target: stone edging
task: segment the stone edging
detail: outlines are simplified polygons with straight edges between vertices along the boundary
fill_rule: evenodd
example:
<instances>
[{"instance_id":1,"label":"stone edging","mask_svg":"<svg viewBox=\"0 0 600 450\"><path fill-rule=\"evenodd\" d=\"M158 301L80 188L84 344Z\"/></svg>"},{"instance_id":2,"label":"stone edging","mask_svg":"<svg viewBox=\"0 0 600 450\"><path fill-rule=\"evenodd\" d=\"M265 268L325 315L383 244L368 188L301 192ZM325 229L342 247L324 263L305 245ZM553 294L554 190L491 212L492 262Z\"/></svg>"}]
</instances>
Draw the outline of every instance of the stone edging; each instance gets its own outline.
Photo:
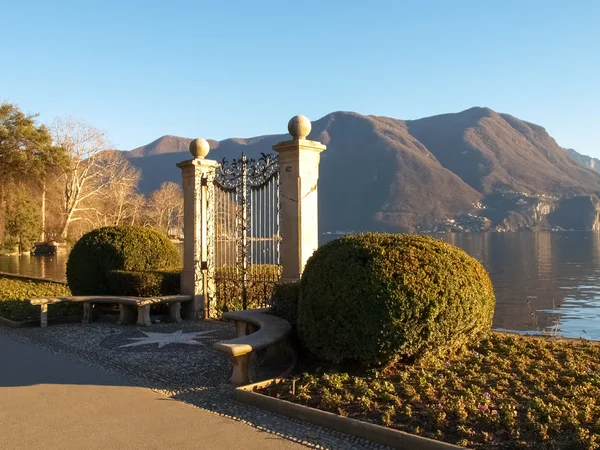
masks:
<instances>
[{"instance_id":1,"label":"stone edging","mask_svg":"<svg viewBox=\"0 0 600 450\"><path fill-rule=\"evenodd\" d=\"M234 398L238 401L271 411L285 416L304 421L350 435L365 439L397 449L406 450L416 449L423 450L444 450L463 449L463 447L419 436L374 424L340 416L329 412L319 410L261 394L253 391L254 388L260 388L280 379L274 379L239 387L234 391Z\"/></svg>"},{"instance_id":2,"label":"stone edging","mask_svg":"<svg viewBox=\"0 0 600 450\"><path fill-rule=\"evenodd\" d=\"M36 277L27 276L4 272L0 272L0 277L3 277L23 280L26 281L35 281L51 283L65 285L69 284L64 281L55 280L51 279Z\"/></svg>"},{"instance_id":3,"label":"stone edging","mask_svg":"<svg viewBox=\"0 0 600 450\"><path fill-rule=\"evenodd\" d=\"M19 322L0 316L0 324L3 325L7 326L11 328L19 328L28 326L32 326L35 324L39 324L39 321L21 321Z\"/></svg>"},{"instance_id":4,"label":"stone edging","mask_svg":"<svg viewBox=\"0 0 600 450\"><path fill-rule=\"evenodd\" d=\"M19 328L37 326L41 325L39 320L18 321L14 321L10 319L0 316L0 325L4 325L10 328ZM49 323L54 324L78 323L82 320L80 316L66 316L62 317L57 317L49 319Z\"/></svg>"}]
</instances>

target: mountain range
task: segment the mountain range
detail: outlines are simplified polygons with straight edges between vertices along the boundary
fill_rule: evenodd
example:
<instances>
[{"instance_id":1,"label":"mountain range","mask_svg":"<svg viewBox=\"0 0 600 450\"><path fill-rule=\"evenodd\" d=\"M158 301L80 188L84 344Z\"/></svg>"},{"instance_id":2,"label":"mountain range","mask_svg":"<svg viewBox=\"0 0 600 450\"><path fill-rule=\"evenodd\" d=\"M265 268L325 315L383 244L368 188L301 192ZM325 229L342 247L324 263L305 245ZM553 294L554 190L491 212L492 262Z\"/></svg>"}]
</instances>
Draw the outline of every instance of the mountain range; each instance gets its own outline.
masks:
<instances>
[{"instance_id":1,"label":"mountain range","mask_svg":"<svg viewBox=\"0 0 600 450\"><path fill-rule=\"evenodd\" d=\"M569 157L585 167L589 168L595 171L600 173L600 160L586 155L581 154L574 150L575 149L565 148L565 151Z\"/></svg>"},{"instance_id":2,"label":"mountain range","mask_svg":"<svg viewBox=\"0 0 600 450\"><path fill-rule=\"evenodd\" d=\"M314 121L308 139L320 141L328 146L321 156L319 187L319 224L322 232L339 230L416 231L476 231L488 229L503 231L523 229L600 229L600 211L598 196L600 189L599 161L559 146L543 127L487 108L476 107L457 113L444 114L416 120L402 120L378 116L366 116L351 112L334 112ZM124 153L131 163L142 170L140 189L145 194L157 188L165 181L181 182L180 170L174 164L191 157L188 152L189 138L164 136L151 143ZM208 141L212 149L207 158L218 160L236 158L243 152L251 158L270 152L274 144L291 138L288 134Z\"/></svg>"}]
</instances>

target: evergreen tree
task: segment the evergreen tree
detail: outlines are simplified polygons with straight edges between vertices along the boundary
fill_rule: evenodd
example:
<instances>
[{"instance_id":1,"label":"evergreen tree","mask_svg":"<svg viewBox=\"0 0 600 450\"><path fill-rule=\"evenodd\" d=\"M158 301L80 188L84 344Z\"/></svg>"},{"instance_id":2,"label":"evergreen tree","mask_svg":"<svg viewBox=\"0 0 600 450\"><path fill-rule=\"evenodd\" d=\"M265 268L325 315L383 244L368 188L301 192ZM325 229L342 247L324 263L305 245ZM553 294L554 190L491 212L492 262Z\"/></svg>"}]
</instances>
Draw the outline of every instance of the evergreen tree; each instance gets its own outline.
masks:
<instances>
[{"instance_id":1,"label":"evergreen tree","mask_svg":"<svg viewBox=\"0 0 600 450\"><path fill-rule=\"evenodd\" d=\"M25 207L22 199L19 206L9 204L9 200L19 197L9 195L12 189L25 186L29 187L28 193L31 206L38 209L37 220L41 222L34 227L37 231L43 229L44 206L46 181L50 173L55 172L57 168L68 164L68 157L64 149L53 145L49 130L43 125L38 125L36 121L37 115L29 115L24 113L14 104L3 102L0 106L0 241L4 240L4 232L16 224L13 220L12 226L8 224L6 215L9 210L13 211Z\"/></svg>"}]
</instances>

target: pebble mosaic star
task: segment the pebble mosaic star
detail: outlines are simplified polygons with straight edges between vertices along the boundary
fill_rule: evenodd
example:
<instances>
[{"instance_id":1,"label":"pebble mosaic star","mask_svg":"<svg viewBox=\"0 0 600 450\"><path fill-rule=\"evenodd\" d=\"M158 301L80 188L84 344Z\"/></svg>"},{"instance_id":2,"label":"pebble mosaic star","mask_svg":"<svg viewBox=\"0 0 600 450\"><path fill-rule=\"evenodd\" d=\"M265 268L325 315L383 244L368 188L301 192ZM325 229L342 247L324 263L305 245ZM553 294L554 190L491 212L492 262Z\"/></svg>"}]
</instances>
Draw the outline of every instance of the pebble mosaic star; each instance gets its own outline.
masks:
<instances>
[{"instance_id":1,"label":"pebble mosaic star","mask_svg":"<svg viewBox=\"0 0 600 450\"><path fill-rule=\"evenodd\" d=\"M212 330L199 332L183 333L183 330L179 330L171 333L142 332L146 337L127 338L136 341L119 347L119 348L140 346L143 345L158 344L158 348L162 348L166 345L171 344L204 345L204 343L196 340L197 339L207 339L212 336L203 336L216 330Z\"/></svg>"}]
</instances>

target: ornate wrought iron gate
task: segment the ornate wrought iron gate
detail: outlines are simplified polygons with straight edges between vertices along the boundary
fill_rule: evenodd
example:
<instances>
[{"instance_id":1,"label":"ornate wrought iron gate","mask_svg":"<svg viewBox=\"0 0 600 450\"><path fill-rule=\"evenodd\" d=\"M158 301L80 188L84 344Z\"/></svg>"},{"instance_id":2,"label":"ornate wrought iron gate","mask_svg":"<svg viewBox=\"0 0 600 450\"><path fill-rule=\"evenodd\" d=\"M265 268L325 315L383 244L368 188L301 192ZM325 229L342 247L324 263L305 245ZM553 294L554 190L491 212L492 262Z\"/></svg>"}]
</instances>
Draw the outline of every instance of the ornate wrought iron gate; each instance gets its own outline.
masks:
<instances>
[{"instance_id":1,"label":"ornate wrought iron gate","mask_svg":"<svg viewBox=\"0 0 600 450\"><path fill-rule=\"evenodd\" d=\"M224 159L217 168L208 196L208 265L207 269L209 298L209 304L213 305L218 315L225 311L254 308L267 306L275 285L279 279L281 273L280 250L280 240L279 163L276 155L264 154L257 160L248 158L243 153L241 158L229 162Z\"/></svg>"}]
</instances>

